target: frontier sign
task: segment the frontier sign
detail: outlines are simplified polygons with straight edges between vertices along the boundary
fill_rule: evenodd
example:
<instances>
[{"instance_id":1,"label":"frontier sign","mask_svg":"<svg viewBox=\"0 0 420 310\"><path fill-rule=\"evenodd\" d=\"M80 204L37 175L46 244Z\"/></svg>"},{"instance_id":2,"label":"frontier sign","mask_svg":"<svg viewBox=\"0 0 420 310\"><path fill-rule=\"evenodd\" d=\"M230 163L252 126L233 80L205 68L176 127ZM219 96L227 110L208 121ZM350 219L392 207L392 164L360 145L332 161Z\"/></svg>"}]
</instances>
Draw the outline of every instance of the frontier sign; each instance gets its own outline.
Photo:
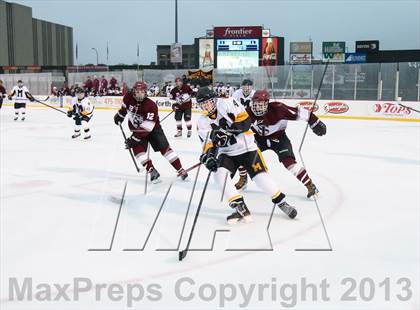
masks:
<instances>
[{"instance_id":1,"label":"frontier sign","mask_svg":"<svg viewBox=\"0 0 420 310\"><path fill-rule=\"evenodd\" d=\"M214 37L217 38L260 38L262 35L262 27L260 26L239 26L235 27L214 27Z\"/></svg>"}]
</instances>

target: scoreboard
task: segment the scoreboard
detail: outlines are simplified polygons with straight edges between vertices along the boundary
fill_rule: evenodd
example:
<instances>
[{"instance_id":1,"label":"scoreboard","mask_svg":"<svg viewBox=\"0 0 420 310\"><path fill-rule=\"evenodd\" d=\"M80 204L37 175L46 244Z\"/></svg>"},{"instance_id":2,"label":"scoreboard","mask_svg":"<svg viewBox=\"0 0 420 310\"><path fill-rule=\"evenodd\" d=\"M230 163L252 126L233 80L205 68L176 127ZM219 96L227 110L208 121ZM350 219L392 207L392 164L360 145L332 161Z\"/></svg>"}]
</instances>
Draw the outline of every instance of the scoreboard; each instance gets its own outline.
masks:
<instances>
[{"instance_id":1,"label":"scoreboard","mask_svg":"<svg viewBox=\"0 0 420 310\"><path fill-rule=\"evenodd\" d=\"M256 38L250 39L248 38L244 39L240 38L238 39L217 39L215 49L216 47L217 59L217 67L221 69L239 69L253 67L258 67L259 63L260 43L260 39Z\"/></svg>"},{"instance_id":2,"label":"scoreboard","mask_svg":"<svg viewBox=\"0 0 420 310\"><path fill-rule=\"evenodd\" d=\"M222 40L217 40L217 50L220 51L258 51L259 49L259 39L224 39Z\"/></svg>"}]
</instances>

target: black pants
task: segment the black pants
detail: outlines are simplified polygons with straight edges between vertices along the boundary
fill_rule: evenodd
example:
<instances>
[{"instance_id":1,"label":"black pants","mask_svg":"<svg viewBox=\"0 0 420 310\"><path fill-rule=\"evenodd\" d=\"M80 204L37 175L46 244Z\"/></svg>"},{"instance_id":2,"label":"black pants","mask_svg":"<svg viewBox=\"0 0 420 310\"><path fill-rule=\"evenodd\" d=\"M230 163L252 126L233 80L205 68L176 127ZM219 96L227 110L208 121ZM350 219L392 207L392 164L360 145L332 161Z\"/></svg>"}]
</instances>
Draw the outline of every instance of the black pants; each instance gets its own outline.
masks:
<instances>
[{"instance_id":1,"label":"black pants","mask_svg":"<svg viewBox=\"0 0 420 310\"><path fill-rule=\"evenodd\" d=\"M15 101L14 106L15 109L26 108L26 103L22 103L16 102Z\"/></svg>"},{"instance_id":2,"label":"black pants","mask_svg":"<svg viewBox=\"0 0 420 310\"><path fill-rule=\"evenodd\" d=\"M1 109L3 102L3 97L0 97L0 109Z\"/></svg>"},{"instance_id":3,"label":"black pants","mask_svg":"<svg viewBox=\"0 0 420 310\"><path fill-rule=\"evenodd\" d=\"M169 143L161 127L154 129L153 130L146 138L142 139L139 145L143 146L144 150L148 150L147 149L149 142L155 153L165 149L169 148ZM134 149L139 149L137 145Z\"/></svg>"},{"instance_id":4,"label":"black pants","mask_svg":"<svg viewBox=\"0 0 420 310\"><path fill-rule=\"evenodd\" d=\"M225 154L222 154L218 157L219 161L219 167L225 168L231 172L231 176L234 175L239 166L243 166L247 171L251 178L253 178L258 174L262 172L267 172L267 168L263 157L260 151L251 151L235 156L229 156Z\"/></svg>"},{"instance_id":5,"label":"black pants","mask_svg":"<svg viewBox=\"0 0 420 310\"><path fill-rule=\"evenodd\" d=\"M278 158L280 162L284 159L290 157L294 159L295 159L295 154L294 156L292 145L286 134L285 133L278 139L272 140L268 140L268 139L257 135L255 136L258 146L259 147L261 151L270 150L274 151L278 157Z\"/></svg>"},{"instance_id":6,"label":"black pants","mask_svg":"<svg viewBox=\"0 0 420 310\"><path fill-rule=\"evenodd\" d=\"M177 109L175 112L175 120L178 121L182 121L182 117L184 117L184 121L187 122L191 120L192 110L190 109Z\"/></svg>"}]
</instances>

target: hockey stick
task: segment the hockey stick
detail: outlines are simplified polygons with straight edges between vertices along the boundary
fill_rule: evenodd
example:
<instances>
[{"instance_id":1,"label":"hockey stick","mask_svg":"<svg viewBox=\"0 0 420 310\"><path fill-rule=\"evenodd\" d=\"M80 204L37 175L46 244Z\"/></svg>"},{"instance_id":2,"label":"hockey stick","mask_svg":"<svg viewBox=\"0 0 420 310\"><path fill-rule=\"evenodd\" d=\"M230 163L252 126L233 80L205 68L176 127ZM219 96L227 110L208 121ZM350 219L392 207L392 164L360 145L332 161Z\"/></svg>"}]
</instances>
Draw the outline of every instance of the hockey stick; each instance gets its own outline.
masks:
<instances>
[{"instance_id":1,"label":"hockey stick","mask_svg":"<svg viewBox=\"0 0 420 310\"><path fill-rule=\"evenodd\" d=\"M322 75L320 83L318 87L317 93L314 101L309 111L313 111L314 108L318 99L323 83L326 72L329 64L329 60L328 60L325 66L324 71ZM301 152L303 145L304 141L306 137L309 126L309 122L306 123L306 124L304 133L299 147L299 153Z\"/></svg>"},{"instance_id":2,"label":"hockey stick","mask_svg":"<svg viewBox=\"0 0 420 310\"><path fill-rule=\"evenodd\" d=\"M209 171L203 190L200 200L199 205L198 205L194 220L189 237L187 244L185 249L179 252L179 261L182 261L186 256L188 252L197 221L201 208L207 188L212 171Z\"/></svg>"},{"instance_id":3,"label":"hockey stick","mask_svg":"<svg viewBox=\"0 0 420 310\"><path fill-rule=\"evenodd\" d=\"M133 154L131 149L128 149L129 152L136 169L139 174L140 170L138 166L135 158ZM122 127L121 122L119 125L120 128L125 142L127 141L127 138L125 133Z\"/></svg>"},{"instance_id":4,"label":"hockey stick","mask_svg":"<svg viewBox=\"0 0 420 310\"><path fill-rule=\"evenodd\" d=\"M399 105L410 110L415 112L420 113L420 110L415 109L408 106L404 105L400 103L398 103Z\"/></svg>"},{"instance_id":5,"label":"hockey stick","mask_svg":"<svg viewBox=\"0 0 420 310\"><path fill-rule=\"evenodd\" d=\"M34 101L46 106L62 113L67 115L67 113L66 112L52 106L41 101L34 98L33 99ZM49 99L49 98L48 96L46 100L45 98L45 101Z\"/></svg>"},{"instance_id":6,"label":"hockey stick","mask_svg":"<svg viewBox=\"0 0 420 310\"><path fill-rule=\"evenodd\" d=\"M164 117L160 122L161 123L166 119L173 113L174 113L174 110L172 110L169 114Z\"/></svg>"}]
</instances>

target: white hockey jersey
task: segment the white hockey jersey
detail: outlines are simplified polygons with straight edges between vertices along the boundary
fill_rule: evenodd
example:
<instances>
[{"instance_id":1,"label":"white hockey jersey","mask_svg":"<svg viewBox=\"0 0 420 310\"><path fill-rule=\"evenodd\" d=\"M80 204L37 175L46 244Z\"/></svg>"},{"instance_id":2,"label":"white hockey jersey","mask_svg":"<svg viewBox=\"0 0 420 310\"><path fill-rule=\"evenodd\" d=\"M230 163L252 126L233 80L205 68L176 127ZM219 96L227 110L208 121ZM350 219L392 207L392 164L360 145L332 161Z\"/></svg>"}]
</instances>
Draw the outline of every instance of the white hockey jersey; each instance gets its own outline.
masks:
<instances>
[{"instance_id":1,"label":"white hockey jersey","mask_svg":"<svg viewBox=\"0 0 420 310\"><path fill-rule=\"evenodd\" d=\"M246 109L249 106L252 101L252 98L255 93L255 90L251 90L250 94L247 96L245 96L242 89L239 89L234 92L232 97L239 103L243 105Z\"/></svg>"},{"instance_id":2,"label":"white hockey jersey","mask_svg":"<svg viewBox=\"0 0 420 310\"><path fill-rule=\"evenodd\" d=\"M203 145L203 149L206 151L212 145L210 139L210 134L214 125L219 126L221 119L225 119L230 126L236 122L241 122L247 119L249 116L244 107L231 99L222 99L215 99L217 107L217 116L213 119L206 115L202 115L198 120L198 133ZM235 142L224 147L219 147L219 154L225 154L231 156L235 156L252 151L258 150L258 148L255 142L253 131L249 130L245 132L235 135Z\"/></svg>"},{"instance_id":3,"label":"white hockey jersey","mask_svg":"<svg viewBox=\"0 0 420 310\"><path fill-rule=\"evenodd\" d=\"M72 104L74 113L79 114L82 116L89 117L89 118L93 116L94 107L92 103L90 102L89 98L86 97L81 100L80 100L76 97L75 96L72 100Z\"/></svg>"},{"instance_id":4,"label":"white hockey jersey","mask_svg":"<svg viewBox=\"0 0 420 310\"><path fill-rule=\"evenodd\" d=\"M16 85L16 86L13 87L12 92L12 96L15 96L15 102L18 103L26 103L28 99L26 95L26 93L29 93L29 91L27 87L25 86L20 87Z\"/></svg>"}]
</instances>

